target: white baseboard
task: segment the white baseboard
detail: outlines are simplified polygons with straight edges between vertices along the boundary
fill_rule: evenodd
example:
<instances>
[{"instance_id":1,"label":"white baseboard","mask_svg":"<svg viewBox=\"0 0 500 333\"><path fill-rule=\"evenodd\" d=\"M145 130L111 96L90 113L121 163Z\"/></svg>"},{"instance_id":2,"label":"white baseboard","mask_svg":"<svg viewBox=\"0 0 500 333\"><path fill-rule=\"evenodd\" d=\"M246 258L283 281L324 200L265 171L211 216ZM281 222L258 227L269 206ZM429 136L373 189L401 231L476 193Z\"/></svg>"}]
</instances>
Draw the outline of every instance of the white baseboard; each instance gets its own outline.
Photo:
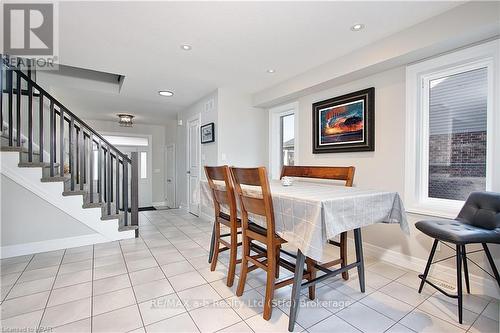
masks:
<instances>
[{"instance_id":1,"label":"white baseboard","mask_svg":"<svg viewBox=\"0 0 500 333\"><path fill-rule=\"evenodd\" d=\"M406 255L396 251L379 247L365 242L363 242L363 249L365 254L386 262L397 265L410 270L422 273L424 271L427 261L426 259L422 259ZM469 274L471 288L476 293L487 295L495 298L500 299L500 290L495 280L475 275ZM432 264L429 275L441 280L450 281L456 281L456 270L451 267L445 266L441 264ZM352 247L354 247L354 243L353 239L348 239L352 243Z\"/></svg>"},{"instance_id":2,"label":"white baseboard","mask_svg":"<svg viewBox=\"0 0 500 333\"><path fill-rule=\"evenodd\" d=\"M90 245L98 243L108 242L110 240L102 235L96 233L87 235L64 238L40 241L13 245L4 246L0 248L0 257L1 259L24 255L70 248L75 247Z\"/></svg>"}]
</instances>

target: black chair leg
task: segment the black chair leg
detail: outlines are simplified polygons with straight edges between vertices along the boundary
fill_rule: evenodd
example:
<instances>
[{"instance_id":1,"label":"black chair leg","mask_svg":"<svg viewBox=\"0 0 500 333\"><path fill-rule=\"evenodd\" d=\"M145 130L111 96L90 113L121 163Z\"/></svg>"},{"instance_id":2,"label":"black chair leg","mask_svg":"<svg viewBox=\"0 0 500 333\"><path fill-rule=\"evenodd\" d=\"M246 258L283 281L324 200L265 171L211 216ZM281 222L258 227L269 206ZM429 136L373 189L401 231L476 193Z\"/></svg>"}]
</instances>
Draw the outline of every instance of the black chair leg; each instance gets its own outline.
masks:
<instances>
[{"instance_id":1,"label":"black chair leg","mask_svg":"<svg viewBox=\"0 0 500 333\"><path fill-rule=\"evenodd\" d=\"M490 265L496 280L500 288L500 276L497 269L494 261L488 248L486 243L482 243L483 248L485 252Z\"/></svg>"},{"instance_id":2,"label":"black chair leg","mask_svg":"<svg viewBox=\"0 0 500 333\"><path fill-rule=\"evenodd\" d=\"M459 323L462 324L462 316L463 312L462 310L463 306L462 293L462 279L461 272L462 256L461 252L462 249L462 245L456 245L456 255L457 283L457 287L458 309L458 313Z\"/></svg>"},{"instance_id":3,"label":"black chair leg","mask_svg":"<svg viewBox=\"0 0 500 333\"><path fill-rule=\"evenodd\" d=\"M462 245L462 254L463 268L465 277L465 281L466 285L467 293L470 294L470 286L468 270L467 262L466 249L465 245Z\"/></svg>"},{"instance_id":4,"label":"black chair leg","mask_svg":"<svg viewBox=\"0 0 500 333\"><path fill-rule=\"evenodd\" d=\"M423 275L420 276L421 280L420 286L419 287L418 291L420 294L422 290L426 279L429 272L435 252L439 241L436 239L435 239L429 256Z\"/></svg>"}]
</instances>

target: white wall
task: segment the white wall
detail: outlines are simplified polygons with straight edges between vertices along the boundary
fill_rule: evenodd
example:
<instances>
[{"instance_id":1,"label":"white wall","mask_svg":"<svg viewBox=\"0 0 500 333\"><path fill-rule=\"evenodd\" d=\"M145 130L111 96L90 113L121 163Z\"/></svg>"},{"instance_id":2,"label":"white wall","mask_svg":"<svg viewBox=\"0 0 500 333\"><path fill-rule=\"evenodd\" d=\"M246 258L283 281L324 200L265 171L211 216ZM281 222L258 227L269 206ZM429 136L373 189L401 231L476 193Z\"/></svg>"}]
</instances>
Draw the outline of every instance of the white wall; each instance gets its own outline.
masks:
<instances>
[{"instance_id":1,"label":"white wall","mask_svg":"<svg viewBox=\"0 0 500 333\"><path fill-rule=\"evenodd\" d=\"M219 140L219 154L218 158L219 164L225 164L244 167L264 166L267 165L268 155L268 114L266 110L259 108L252 107L251 95L232 88L218 88L219 98L218 116L219 122L218 130Z\"/></svg>"},{"instance_id":2,"label":"white wall","mask_svg":"<svg viewBox=\"0 0 500 333\"><path fill-rule=\"evenodd\" d=\"M28 243L46 241L56 239L89 235L96 235L95 231L85 225L20 185L2 174L1 179L1 247ZM29 203L29 209L26 209L27 206L21 203Z\"/></svg>"},{"instance_id":3,"label":"white wall","mask_svg":"<svg viewBox=\"0 0 500 333\"><path fill-rule=\"evenodd\" d=\"M166 127L158 125L135 124L130 128L119 126L118 122L95 120L83 120L99 133L118 133L127 134L125 133L135 134L152 135L152 171L152 201L159 203L165 200L164 186L165 182L164 162L165 158L164 147L165 147Z\"/></svg>"}]
</instances>

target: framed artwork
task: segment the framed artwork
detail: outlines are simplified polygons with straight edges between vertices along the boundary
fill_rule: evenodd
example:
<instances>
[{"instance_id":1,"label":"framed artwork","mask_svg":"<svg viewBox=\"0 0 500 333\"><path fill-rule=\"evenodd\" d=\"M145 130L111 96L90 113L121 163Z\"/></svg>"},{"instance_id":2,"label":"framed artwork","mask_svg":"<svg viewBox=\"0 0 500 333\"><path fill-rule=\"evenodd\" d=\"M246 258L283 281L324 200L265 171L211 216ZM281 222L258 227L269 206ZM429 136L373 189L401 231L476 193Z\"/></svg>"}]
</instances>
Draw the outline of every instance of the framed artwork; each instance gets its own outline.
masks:
<instances>
[{"instance_id":1,"label":"framed artwork","mask_svg":"<svg viewBox=\"0 0 500 333\"><path fill-rule=\"evenodd\" d=\"M313 154L324 153L350 152L365 151L374 151L375 146L374 143L375 126L374 118L375 88L370 88L315 103L312 105L313 121Z\"/></svg>"},{"instance_id":2,"label":"framed artwork","mask_svg":"<svg viewBox=\"0 0 500 333\"><path fill-rule=\"evenodd\" d=\"M215 141L214 123L213 122L202 126L201 127L201 144L210 143Z\"/></svg>"}]
</instances>

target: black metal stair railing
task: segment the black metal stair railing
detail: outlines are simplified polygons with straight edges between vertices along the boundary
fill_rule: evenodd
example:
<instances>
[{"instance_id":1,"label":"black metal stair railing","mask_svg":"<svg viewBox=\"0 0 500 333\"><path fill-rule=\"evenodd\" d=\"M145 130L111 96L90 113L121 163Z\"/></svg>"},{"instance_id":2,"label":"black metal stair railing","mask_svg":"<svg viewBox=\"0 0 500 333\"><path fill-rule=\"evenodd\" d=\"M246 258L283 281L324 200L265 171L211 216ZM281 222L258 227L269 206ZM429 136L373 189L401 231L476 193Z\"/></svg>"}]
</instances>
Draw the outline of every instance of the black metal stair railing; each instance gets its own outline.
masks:
<instances>
[{"instance_id":1,"label":"black metal stair railing","mask_svg":"<svg viewBox=\"0 0 500 333\"><path fill-rule=\"evenodd\" d=\"M65 185L65 195L83 194L88 206L102 206L104 216L121 217L123 227L134 226L138 236L138 153L132 153L130 157L120 151L40 86L33 79L35 71L30 68L27 73L12 65L8 55L1 55L0 86L0 127L2 134L2 146L26 156L26 160L20 162L42 167L44 181L63 181Z\"/></svg>"}]
</instances>

